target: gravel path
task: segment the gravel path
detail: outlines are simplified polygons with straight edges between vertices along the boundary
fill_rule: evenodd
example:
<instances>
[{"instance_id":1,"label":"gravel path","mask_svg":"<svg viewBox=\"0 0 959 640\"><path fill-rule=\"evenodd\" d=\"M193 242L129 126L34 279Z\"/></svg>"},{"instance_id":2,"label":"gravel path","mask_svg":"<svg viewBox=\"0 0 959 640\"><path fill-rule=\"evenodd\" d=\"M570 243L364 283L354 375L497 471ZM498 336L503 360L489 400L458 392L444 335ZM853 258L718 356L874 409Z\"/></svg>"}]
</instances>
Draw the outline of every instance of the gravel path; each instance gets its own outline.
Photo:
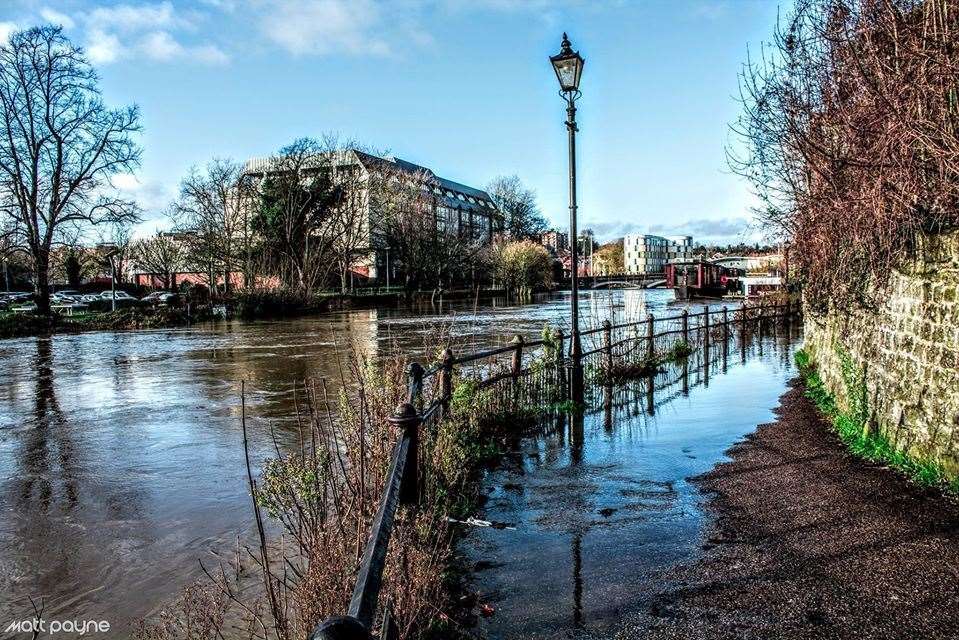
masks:
<instances>
[{"instance_id":1,"label":"gravel path","mask_svg":"<svg viewBox=\"0 0 959 640\"><path fill-rule=\"evenodd\" d=\"M617 638L735 638L739 639L802 638L959 638L959 503L913 485L889 470L860 461L847 454L795 381L781 399L777 422L760 426L756 432L730 450L731 460L696 480L709 498L708 508L716 518L704 541L702 558L671 573L666 584L652 590L648 610L625 620Z\"/></svg>"}]
</instances>

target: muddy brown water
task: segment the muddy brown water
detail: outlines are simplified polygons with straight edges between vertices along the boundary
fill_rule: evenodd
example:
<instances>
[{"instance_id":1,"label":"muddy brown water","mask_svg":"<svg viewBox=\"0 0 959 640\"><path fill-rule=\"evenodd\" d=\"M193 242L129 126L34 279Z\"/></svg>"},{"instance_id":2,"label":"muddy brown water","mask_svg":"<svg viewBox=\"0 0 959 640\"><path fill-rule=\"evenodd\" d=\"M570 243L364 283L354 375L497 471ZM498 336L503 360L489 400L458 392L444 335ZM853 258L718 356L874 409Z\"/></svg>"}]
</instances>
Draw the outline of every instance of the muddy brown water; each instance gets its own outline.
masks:
<instances>
[{"instance_id":1,"label":"muddy brown water","mask_svg":"<svg viewBox=\"0 0 959 640\"><path fill-rule=\"evenodd\" d=\"M538 336L545 324L561 325L568 314L569 294L556 294L522 306L491 302L475 310L465 303L440 308L359 310L285 321L220 323L177 330L90 333L0 341L0 638L10 622L32 616L31 598L42 604L45 619L109 620L112 637L126 637L135 621L155 613L201 574L198 559L215 562L215 551L231 556L237 536L246 541L251 535L251 513L242 454L240 424L240 381L248 382L252 456L259 461L273 454L271 427L279 434L280 447L292 443L293 384L309 377L339 378L336 345L352 340L380 356L395 347L416 353L436 348L437 326L450 325L462 351L504 343L514 335ZM639 319L650 311L660 316L674 312L672 291L582 292L581 305L586 327L610 315Z\"/></svg>"}]
</instances>

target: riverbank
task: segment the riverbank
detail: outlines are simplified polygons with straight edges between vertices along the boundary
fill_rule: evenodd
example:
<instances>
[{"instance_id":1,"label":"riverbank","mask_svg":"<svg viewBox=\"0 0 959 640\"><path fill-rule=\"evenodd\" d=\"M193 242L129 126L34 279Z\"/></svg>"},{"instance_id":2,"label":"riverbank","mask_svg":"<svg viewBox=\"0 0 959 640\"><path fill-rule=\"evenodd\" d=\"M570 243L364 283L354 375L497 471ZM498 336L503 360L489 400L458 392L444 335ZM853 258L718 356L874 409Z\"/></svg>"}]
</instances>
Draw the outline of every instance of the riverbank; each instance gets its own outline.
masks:
<instances>
[{"instance_id":1,"label":"riverbank","mask_svg":"<svg viewBox=\"0 0 959 640\"><path fill-rule=\"evenodd\" d=\"M237 317L247 320L271 320L314 316L332 312L397 307L404 303L405 297L401 292L373 292L346 294L335 293L320 295L307 301L272 295L254 295L239 298L231 303L194 307L191 314L181 307L133 307L113 312L94 312L68 316L54 315L49 317L0 311L0 339L50 335L58 333L76 333L86 331L152 329L184 326L218 317ZM445 292L442 297L433 299L430 292L416 292L413 297L412 304L432 303L441 304L454 301L487 301L505 296L505 291L498 289L488 289L477 292L472 290L458 290Z\"/></svg>"},{"instance_id":2,"label":"riverbank","mask_svg":"<svg viewBox=\"0 0 959 640\"><path fill-rule=\"evenodd\" d=\"M776 412L778 421L764 425L728 452L732 459L695 480L710 497L707 509L716 517L705 535L702 558L669 574L666 586L656 589L645 612L632 618L617 638L953 638L959 636L959 503L936 490L919 486L884 467L860 460L848 452L829 424L804 394L801 382L794 380Z\"/></svg>"},{"instance_id":3,"label":"riverbank","mask_svg":"<svg viewBox=\"0 0 959 640\"><path fill-rule=\"evenodd\" d=\"M155 309L130 308L121 310L95 313L87 313L74 316L63 316L55 315L47 317L30 314L0 314L0 339L49 335L57 333L77 333L86 331L127 330L184 326L201 319L196 316L191 317L184 310L163 308Z\"/></svg>"}]
</instances>

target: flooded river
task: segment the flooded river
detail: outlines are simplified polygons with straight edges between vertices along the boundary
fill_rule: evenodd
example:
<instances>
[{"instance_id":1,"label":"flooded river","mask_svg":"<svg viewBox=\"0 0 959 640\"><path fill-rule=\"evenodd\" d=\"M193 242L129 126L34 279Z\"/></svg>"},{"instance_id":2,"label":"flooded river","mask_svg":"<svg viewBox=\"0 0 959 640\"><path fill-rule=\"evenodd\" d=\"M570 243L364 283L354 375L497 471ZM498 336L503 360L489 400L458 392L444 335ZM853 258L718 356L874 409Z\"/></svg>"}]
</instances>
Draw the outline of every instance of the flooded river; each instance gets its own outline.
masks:
<instances>
[{"instance_id":1,"label":"flooded river","mask_svg":"<svg viewBox=\"0 0 959 640\"><path fill-rule=\"evenodd\" d=\"M293 384L309 377L338 378L338 356L350 340L379 356L395 348L419 353L436 348L437 330L448 325L463 351L505 342L518 333L536 337L547 323L562 327L568 312L568 294L558 294L524 306L488 305L475 310L465 303L442 308L358 310L279 322L221 323L176 330L91 333L0 341L0 623L32 616L30 598L43 603L45 617L109 620L116 637L126 637L133 622L158 610L201 573L197 559L213 560L213 550L232 552L237 537L248 538L252 521L243 463L239 414L241 381L247 381L253 457L260 460L272 454L271 426L275 426L282 444L291 435ZM669 291L582 292L584 325L594 325L611 314L637 320L650 311L663 316L674 294Z\"/></svg>"},{"instance_id":2,"label":"flooded river","mask_svg":"<svg viewBox=\"0 0 959 640\"><path fill-rule=\"evenodd\" d=\"M471 528L460 550L474 569L473 586L481 603L490 605L495 614L479 621L479 636L493 640L565 638L612 638L630 613L645 610L676 564L693 560L703 544L704 497L689 479L712 469L730 446L765 422L769 422L788 381L796 375L792 356L802 337L796 324L741 346L734 336L724 349L713 345L708 372L702 363L701 351L692 356L686 370L673 364L656 377L652 395L645 379L593 402L587 414L571 422L565 417L551 419L539 434L517 440L499 469L487 476L485 483L486 505L477 516L512 528Z\"/></svg>"}]
</instances>

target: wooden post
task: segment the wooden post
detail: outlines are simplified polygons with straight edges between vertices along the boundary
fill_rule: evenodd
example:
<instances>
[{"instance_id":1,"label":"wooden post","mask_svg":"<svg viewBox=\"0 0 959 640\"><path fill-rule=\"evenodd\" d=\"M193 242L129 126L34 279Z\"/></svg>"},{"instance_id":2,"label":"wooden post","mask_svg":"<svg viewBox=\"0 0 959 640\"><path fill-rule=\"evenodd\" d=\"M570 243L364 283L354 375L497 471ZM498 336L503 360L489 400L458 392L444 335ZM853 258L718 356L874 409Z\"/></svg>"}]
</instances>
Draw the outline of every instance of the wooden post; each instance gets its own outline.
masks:
<instances>
[{"instance_id":1,"label":"wooden post","mask_svg":"<svg viewBox=\"0 0 959 640\"><path fill-rule=\"evenodd\" d=\"M688 316L689 314L688 309L684 309L682 313L682 339L685 344L689 346L688 325Z\"/></svg>"},{"instance_id":2,"label":"wooden post","mask_svg":"<svg viewBox=\"0 0 959 640\"><path fill-rule=\"evenodd\" d=\"M764 327L765 317L765 302L761 300L759 308L758 329L760 338L762 338Z\"/></svg>"},{"instance_id":3,"label":"wooden post","mask_svg":"<svg viewBox=\"0 0 959 640\"><path fill-rule=\"evenodd\" d=\"M729 331L728 309L725 305L722 308L723 336L724 338L724 344L728 341Z\"/></svg>"},{"instance_id":4,"label":"wooden post","mask_svg":"<svg viewBox=\"0 0 959 640\"><path fill-rule=\"evenodd\" d=\"M647 363L652 363L655 356L654 333L654 324L655 320L654 316L651 312L647 317Z\"/></svg>"},{"instance_id":5,"label":"wooden post","mask_svg":"<svg viewBox=\"0 0 959 640\"><path fill-rule=\"evenodd\" d=\"M613 368L612 341L612 324L608 319L603 322L603 338L604 360L604 364L607 374L607 379Z\"/></svg>"},{"instance_id":6,"label":"wooden post","mask_svg":"<svg viewBox=\"0 0 959 640\"><path fill-rule=\"evenodd\" d=\"M511 366L511 374L515 382L518 377L522 367L522 362L523 338L519 335L515 335L511 343L516 346L512 355Z\"/></svg>"}]
</instances>

